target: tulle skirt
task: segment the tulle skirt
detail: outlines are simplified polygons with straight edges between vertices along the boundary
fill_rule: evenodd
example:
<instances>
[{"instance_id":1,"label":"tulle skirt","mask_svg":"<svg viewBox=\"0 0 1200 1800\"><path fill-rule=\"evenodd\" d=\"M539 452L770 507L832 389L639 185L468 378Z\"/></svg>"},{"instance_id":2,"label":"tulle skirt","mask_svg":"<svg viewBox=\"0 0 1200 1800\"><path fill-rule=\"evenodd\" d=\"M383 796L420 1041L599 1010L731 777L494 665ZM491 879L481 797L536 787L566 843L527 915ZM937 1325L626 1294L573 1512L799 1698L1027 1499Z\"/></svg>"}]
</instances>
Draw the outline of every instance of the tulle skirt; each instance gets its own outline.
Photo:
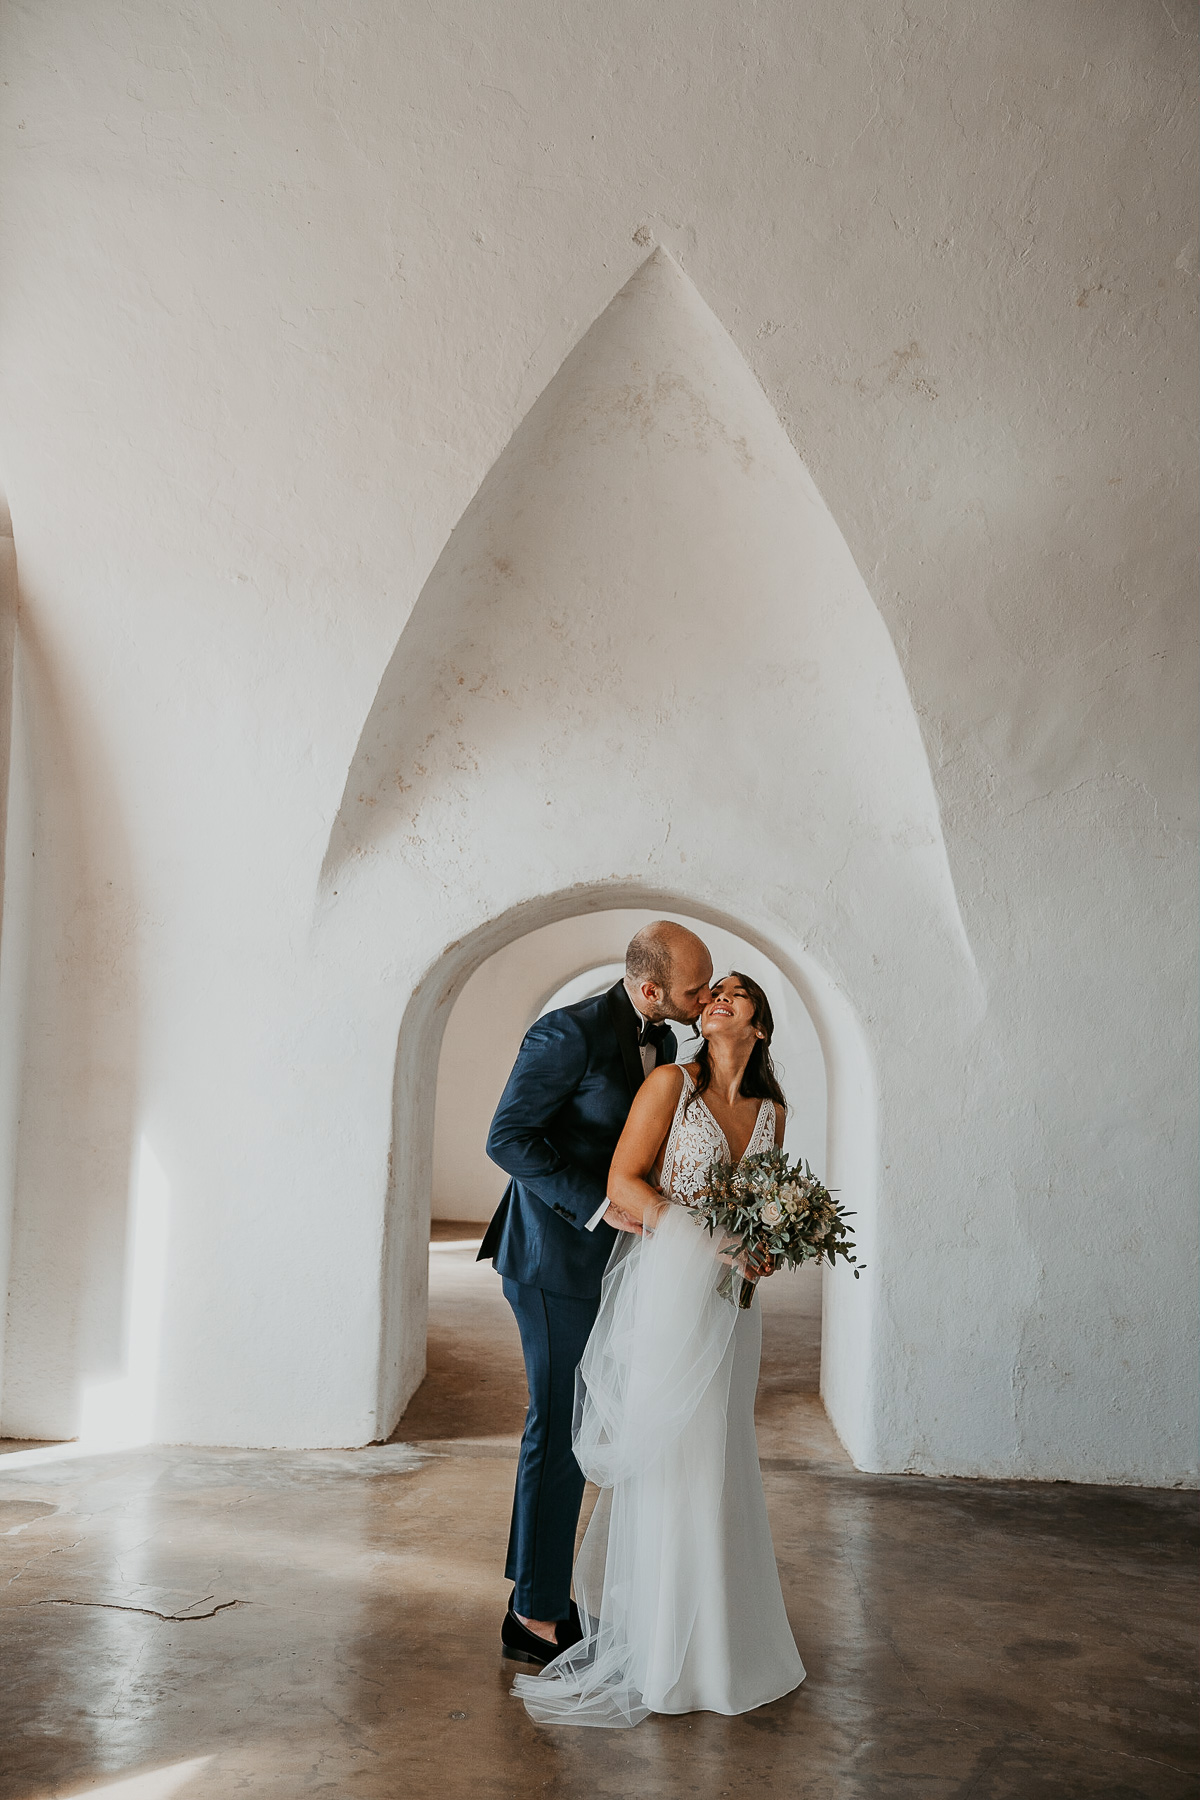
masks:
<instances>
[{"instance_id":1,"label":"tulle skirt","mask_svg":"<svg viewBox=\"0 0 1200 1800\"><path fill-rule=\"evenodd\" d=\"M574 1449L585 1474L602 1489L575 1563L575 1589L585 1637L536 1675L518 1676L513 1688L538 1723L622 1728L636 1725L650 1713L742 1713L789 1693L805 1674L786 1616L766 1511L752 1418L762 1345L760 1307L738 1310L715 1291L727 1267L709 1235L681 1208L672 1204L661 1213L652 1236L620 1239L605 1279L599 1313L578 1372Z\"/></svg>"}]
</instances>

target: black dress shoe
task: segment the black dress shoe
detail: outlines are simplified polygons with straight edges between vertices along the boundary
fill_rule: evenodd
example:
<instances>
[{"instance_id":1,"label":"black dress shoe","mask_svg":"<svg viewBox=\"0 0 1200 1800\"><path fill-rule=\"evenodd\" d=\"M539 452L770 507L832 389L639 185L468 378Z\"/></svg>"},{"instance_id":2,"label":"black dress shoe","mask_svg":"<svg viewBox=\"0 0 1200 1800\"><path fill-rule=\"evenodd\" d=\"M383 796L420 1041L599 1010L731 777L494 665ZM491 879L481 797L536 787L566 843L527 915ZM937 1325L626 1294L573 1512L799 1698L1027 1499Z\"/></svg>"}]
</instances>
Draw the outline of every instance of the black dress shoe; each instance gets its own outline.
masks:
<instances>
[{"instance_id":1,"label":"black dress shoe","mask_svg":"<svg viewBox=\"0 0 1200 1800\"><path fill-rule=\"evenodd\" d=\"M552 1644L526 1628L509 1608L506 1614L501 1631L503 1655L510 1659L542 1666L551 1661L559 1652L557 1644Z\"/></svg>"},{"instance_id":2,"label":"black dress shoe","mask_svg":"<svg viewBox=\"0 0 1200 1800\"><path fill-rule=\"evenodd\" d=\"M582 1640L583 1632L580 1617L576 1603L571 1599L569 1619L557 1621L556 1634L559 1653L573 1646Z\"/></svg>"},{"instance_id":3,"label":"black dress shoe","mask_svg":"<svg viewBox=\"0 0 1200 1800\"><path fill-rule=\"evenodd\" d=\"M577 1608L574 1601L570 1601L570 1617L556 1623L556 1643L551 1643L527 1629L514 1614L511 1596L509 1607L502 1625L502 1654L510 1659L545 1666L565 1649L579 1642L583 1635Z\"/></svg>"}]
</instances>

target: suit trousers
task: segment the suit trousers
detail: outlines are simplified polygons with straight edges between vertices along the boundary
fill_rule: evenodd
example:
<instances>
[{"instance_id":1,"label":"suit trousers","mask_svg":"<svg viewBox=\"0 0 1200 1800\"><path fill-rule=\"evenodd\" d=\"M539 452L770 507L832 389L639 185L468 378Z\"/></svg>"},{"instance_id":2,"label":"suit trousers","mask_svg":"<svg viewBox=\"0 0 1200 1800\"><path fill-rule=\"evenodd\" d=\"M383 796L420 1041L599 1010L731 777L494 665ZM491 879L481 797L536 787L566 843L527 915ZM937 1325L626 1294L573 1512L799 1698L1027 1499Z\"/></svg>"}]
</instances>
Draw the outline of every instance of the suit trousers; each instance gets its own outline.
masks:
<instances>
[{"instance_id":1,"label":"suit trousers","mask_svg":"<svg viewBox=\"0 0 1200 1800\"><path fill-rule=\"evenodd\" d=\"M585 1479L572 1451L572 1435L576 1370L599 1309L600 1295L582 1299L503 1279L503 1291L515 1315L521 1336L529 1398L519 1457L505 1576L514 1583L513 1609L524 1617L556 1622L569 1616L570 1587L576 1532Z\"/></svg>"}]
</instances>

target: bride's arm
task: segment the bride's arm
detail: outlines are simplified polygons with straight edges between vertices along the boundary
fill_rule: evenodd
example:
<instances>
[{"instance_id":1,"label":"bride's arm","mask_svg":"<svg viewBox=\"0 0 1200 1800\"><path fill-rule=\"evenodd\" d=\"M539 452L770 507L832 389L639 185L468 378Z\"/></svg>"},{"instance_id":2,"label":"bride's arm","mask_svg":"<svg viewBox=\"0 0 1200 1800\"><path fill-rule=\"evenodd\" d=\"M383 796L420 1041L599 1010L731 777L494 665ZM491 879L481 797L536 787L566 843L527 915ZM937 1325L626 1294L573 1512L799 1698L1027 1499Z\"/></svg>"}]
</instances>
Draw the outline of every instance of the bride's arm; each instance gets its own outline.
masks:
<instances>
[{"instance_id":1,"label":"bride's arm","mask_svg":"<svg viewBox=\"0 0 1200 1800\"><path fill-rule=\"evenodd\" d=\"M641 1222L649 1215L650 1224L662 1202L661 1194L648 1178L658 1162L669 1133L682 1085L682 1072L676 1065L664 1065L652 1071L638 1091L614 1154L608 1177L607 1193L612 1204L632 1219Z\"/></svg>"}]
</instances>

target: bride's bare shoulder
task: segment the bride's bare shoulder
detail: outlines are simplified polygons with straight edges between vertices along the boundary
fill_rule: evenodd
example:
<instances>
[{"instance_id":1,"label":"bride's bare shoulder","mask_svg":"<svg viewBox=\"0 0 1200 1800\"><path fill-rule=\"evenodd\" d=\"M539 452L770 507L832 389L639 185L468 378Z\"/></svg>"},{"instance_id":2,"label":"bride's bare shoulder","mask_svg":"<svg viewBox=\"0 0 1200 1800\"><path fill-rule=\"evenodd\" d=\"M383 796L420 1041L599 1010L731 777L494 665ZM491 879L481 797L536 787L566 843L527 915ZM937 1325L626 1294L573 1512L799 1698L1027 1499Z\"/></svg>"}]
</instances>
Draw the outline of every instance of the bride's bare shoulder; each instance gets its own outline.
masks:
<instances>
[{"instance_id":1,"label":"bride's bare shoulder","mask_svg":"<svg viewBox=\"0 0 1200 1800\"><path fill-rule=\"evenodd\" d=\"M685 1084L680 1065L662 1064L647 1075L635 1097L630 1117L657 1119L663 1131L679 1102Z\"/></svg>"}]
</instances>

